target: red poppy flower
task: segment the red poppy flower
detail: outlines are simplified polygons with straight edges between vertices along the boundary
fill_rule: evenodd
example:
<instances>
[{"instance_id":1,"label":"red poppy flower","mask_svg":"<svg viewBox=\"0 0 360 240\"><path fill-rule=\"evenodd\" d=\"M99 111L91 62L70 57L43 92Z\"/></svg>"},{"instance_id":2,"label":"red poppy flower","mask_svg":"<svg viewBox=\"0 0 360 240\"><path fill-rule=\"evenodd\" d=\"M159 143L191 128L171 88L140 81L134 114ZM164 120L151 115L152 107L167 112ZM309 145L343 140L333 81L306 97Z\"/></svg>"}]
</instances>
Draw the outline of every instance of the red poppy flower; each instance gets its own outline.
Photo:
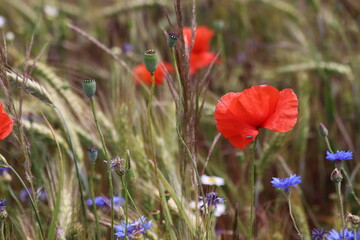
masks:
<instances>
[{"instance_id":1,"label":"red poppy flower","mask_svg":"<svg viewBox=\"0 0 360 240\"><path fill-rule=\"evenodd\" d=\"M233 146L242 149L246 147L249 143L253 141L258 134L260 128L266 128L273 131L280 132L286 132L292 129L297 122L298 110L298 100L296 95L292 89L286 89L279 91L274 87L267 85L255 86L238 93L228 93L222 97L216 106L214 117L216 121L216 125L219 132L232 143Z\"/></svg>"},{"instance_id":2,"label":"red poppy flower","mask_svg":"<svg viewBox=\"0 0 360 240\"><path fill-rule=\"evenodd\" d=\"M3 107L1 103L0 106L0 140L1 140L7 137L11 132L13 128L13 121L9 116L3 109Z\"/></svg>"},{"instance_id":3,"label":"red poppy flower","mask_svg":"<svg viewBox=\"0 0 360 240\"><path fill-rule=\"evenodd\" d=\"M210 29L205 26L198 26L195 31L196 31L194 43L192 50L190 54L190 74L193 75L199 70L208 66L213 62L217 55L213 52L209 52L210 46L210 42L214 34L214 31ZM191 28L185 27L184 26L183 31L184 39L187 46L190 47L191 41Z\"/></svg>"},{"instance_id":4,"label":"red poppy flower","mask_svg":"<svg viewBox=\"0 0 360 240\"><path fill-rule=\"evenodd\" d=\"M152 85L151 75L147 70L145 64L139 64L133 68L134 79L137 84L141 84L142 82L148 85ZM170 64L166 62L161 62L163 63L159 63L158 68L154 71L155 81L155 85L159 85L162 84L165 78L167 72L172 72L174 67ZM167 71L164 70L162 66L164 66L166 70Z\"/></svg>"}]
</instances>

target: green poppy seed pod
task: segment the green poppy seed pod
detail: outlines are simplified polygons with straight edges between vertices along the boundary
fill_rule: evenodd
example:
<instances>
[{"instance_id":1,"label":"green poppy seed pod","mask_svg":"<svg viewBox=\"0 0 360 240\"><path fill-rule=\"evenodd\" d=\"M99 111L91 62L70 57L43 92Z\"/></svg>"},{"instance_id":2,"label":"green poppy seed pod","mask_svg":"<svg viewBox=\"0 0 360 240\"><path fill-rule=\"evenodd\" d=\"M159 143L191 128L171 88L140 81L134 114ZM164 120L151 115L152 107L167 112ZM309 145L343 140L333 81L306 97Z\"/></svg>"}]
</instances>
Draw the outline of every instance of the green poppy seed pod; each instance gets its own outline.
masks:
<instances>
[{"instance_id":1,"label":"green poppy seed pod","mask_svg":"<svg viewBox=\"0 0 360 240\"><path fill-rule=\"evenodd\" d=\"M152 75L153 75L155 70L157 69L158 65L158 59L155 50L149 49L151 50L146 50L144 54L144 61L146 68L150 73Z\"/></svg>"},{"instance_id":2,"label":"green poppy seed pod","mask_svg":"<svg viewBox=\"0 0 360 240\"><path fill-rule=\"evenodd\" d=\"M156 221L160 220L160 210L153 210L151 213L152 217L156 220L158 220Z\"/></svg>"},{"instance_id":3,"label":"green poppy seed pod","mask_svg":"<svg viewBox=\"0 0 360 240\"><path fill-rule=\"evenodd\" d=\"M167 201L170 200L171 197L169 191L166 190L164 193L165 197Z\"/></svg>"},{"instance_id":4,"label":"green poppy seed pod","mask_svg":"<svg viewBox=\"0 0 360 240\"><path fill-rule=\"evenodd\" d=\"M176 44L177 41L179 37L180 36L176 33L169 32L168 35L167 43L170 48L173 48Z\"/></svg>"},{"instance_id":5,"label":"green poppy seed pod","mask_svg":"<svg viewBox=\"0 0 360 240\"><path fill-rule=\"evenodd\" d=\"M320 133L323 137L327 137L328 135L328 130L325 126L324 124L320 123L319 127Z\"/></svg>"},{"instance_id":6,"label":"green poppy seed pod","mask_svg":"<svg viewBox=\"0 0 360 240\"><path fill-rule=\"evenodd\" d=\"M98 148L94 146L89 146L87 150L88 150L88 157L91 163L91 164L95 164L96 161L98 157Z\"/></svg>"},{"instance_id":7,"label":"green poppy seed pod","mask_svg":"<svg viewBox=\"0 0 360 240\"><path fill-rule=\"evenodd\" d=\"M224 29L225 24L223 20L216 20L213 22L213 26L215 30L220 32L221 31Z\"/></svg>"},{"instance_id":8,"label":"green poppy seed pod","mask_svg":"<svg viewBox=\"0 0 360 240\"><path fill-rule=\"evenodd\" d=\"M4 209L0 211L0 221L4 221L8 216L8 214L6 210Z\"/></svg>"},{"instance_id":9,"label":"green poppy seed pod","mask_svg":"<svg viewBox=\"0 0 360 240\"><path fill-rule=\"evenodd\" d=\"M90 99L94 97L96 90L96 81L93 79L85 79L87 80L83 80L82 85L86 95L90 98Z\"/></svg>"},{"instance_id":10,"label":"green poppy seed pod","mask_svg":"<svg viewBox=\"0 0 360 240\"><path fill-rule=\"evenodd\" d=\"M125 172L125 180L127 185L133 185L131 184L135 183L136 179L136 174L134 170L132 169L127 169Z\"/></svg>"},{"instance_id":11,"label":"green poppy seed pod","mask_svg":"<svg viewBox=\"0 0 360 240\"><path fill-rule=\"evenodd\" d=\"M332 182L333 181L334 183L338 183L342 181L343 180L343 176L340 171L336 168L332 171L330 178Z\"/></svg>"}]
</instances>

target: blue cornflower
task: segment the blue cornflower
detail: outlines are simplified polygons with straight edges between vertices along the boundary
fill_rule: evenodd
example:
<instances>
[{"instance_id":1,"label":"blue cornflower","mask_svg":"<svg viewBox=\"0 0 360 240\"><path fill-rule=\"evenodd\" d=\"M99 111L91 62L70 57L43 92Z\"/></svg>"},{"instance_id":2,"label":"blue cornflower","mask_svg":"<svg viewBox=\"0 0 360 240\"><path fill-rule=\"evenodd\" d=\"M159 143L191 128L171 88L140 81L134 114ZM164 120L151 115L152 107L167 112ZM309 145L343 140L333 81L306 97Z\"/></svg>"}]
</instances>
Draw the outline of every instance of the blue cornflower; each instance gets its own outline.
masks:
<instances>
[{"instance_id":1,"label":"blue cornflower","mask_svg":"<svg viewBox=\"0 0 360 240\"><path fill-rule=\"evenodd\" d=\"M334 229L330 231L329 234L326 239L329 240L343 240L343 232L344 234L345 240L355 240L354 237L354 232L347 229L343 230L345 231L338 232ZM360 237L360 233L357 233L357 235L356 239L359 239Z\"/></svg>"},{"instance_id":2,"label":"blue cornflower","mask_svg":"<svg viewBox=\"0 0 360 240\"><path fill-rule=\"evenodd\" d=\"M313 229L312 232L312 239L315 240L324 240L327 235L327 231L323 230L325 229L316 230L318 229Z\"/></svg>"},{"instance_id":3,"label":"blue cornflower","mask_svg":"<svg viewBox=\"0 0 360 240\"><path fill-rule=\"evenodd\" d=\"M329 161L344 160L349 160L353 159L353 153L350 151L336 151L336 153L331 153L328 151L325 153L327 154L326 159L331 160Z\"/></svg>"},{"instance_id":4,"label":"blue cornflower","mask_svg":"<svg viewBox=\"0 0 360 240\"><path fill-rule=\"evenodd\" d=\"M134 238L138 238L142 235L147 231L149 230L150 226L152 226L153 225L151 219L150 221L146 221L146 219L143 215L142 217L126 225L126 221L124 221L120 224L115 226L115 235L116 235L118 239L125 239L127 236L130 240Z\"/></svg>"},{"instance_id":5,"label":"blue cornflower","mask_svg":"<svg viewBox=\"0 0 360 240\"><path fill-rule=\"evenodd\" d=\"M209 192L211 193L207 193L205 198L205 202L208 207L214 207L216 208L218 203L224 203L224 199L217 196L219 195L215 192ZM204 207L204 203L201 207L200 205L200 209ZM203 199L204 198L200 196L199 199Z\"/></svg>"},{"instance_id":6,"label":"blue cornflower","mask_svg":"<svg viewBox=\"0 0 360 240\"><path fill-rule=\"evenodd\" d=\"M36 198L41 201L43 201L47 200L47 195L44 189L43 188L39 188L36 193ZM21 189L19 195L21 201L23 202L27 202L29 197L25 188ZM32 194L32 190L29 186L28 190L30 194Z\"/></svg>"},{"instance_id":7,"label":"blue cornflower","mask_svg":"<svg viewBox=\"0 0 360 240\"><path fill-rule=\"evenodd\" d=\"M97 196L94 198L95 204L98 207L111 207L111 202L109 198L102 196ZM114 199L114 208L116 209L120 207L125 201L125 199L121 197L115 196ZM86 203L88 206L92 206L93 204L93 203L92 199L88 199L87 198Z\"/></svg>"},{"instance_id":8,"label":"blue cornflower","mask_svg":"<svg viewBox=\"0 0 360 240\"><path fill-rule=\"evenodd\" d=\"M6 172L7 173L9 171L8 168L6 168L0 167L0 175L2 175Z\"/></svg>"},{"instance_id":9,"label":"blue cornflower","mask_svg":"<svg viewBox=\"0 0 360 240\"><path fill-rule=\"evenodd\" d=\"M296 176L296 174L294 174L287 178L277 178L273 177L273 179L271 182L274 187L281 189L285 191L287 191L291 186L295 186L300 183L302 182L300 176Z\"/></svg>"},{"instance_id":10,"label":"blue cornflower","mask_svg":"<svg viewBox=\"0 0 360 240\"><path fill-rule=\"evenodd\" d=\"M4 211L7 207L7 203L6 199L1 199L0 202L0 212Z\"/></svg>"}]
</instances>

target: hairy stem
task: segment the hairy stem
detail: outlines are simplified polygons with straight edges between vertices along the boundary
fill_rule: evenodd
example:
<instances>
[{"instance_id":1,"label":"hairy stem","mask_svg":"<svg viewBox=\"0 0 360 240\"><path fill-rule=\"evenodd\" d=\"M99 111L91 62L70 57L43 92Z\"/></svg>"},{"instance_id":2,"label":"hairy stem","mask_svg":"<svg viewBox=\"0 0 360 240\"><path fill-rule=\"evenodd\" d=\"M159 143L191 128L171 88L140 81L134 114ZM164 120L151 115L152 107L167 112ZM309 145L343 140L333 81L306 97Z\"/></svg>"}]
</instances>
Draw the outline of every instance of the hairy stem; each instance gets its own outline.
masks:
<instances>
[{"instance_id":1,"label":"hairy stem","mask_svg":"<svg viewBox=\"0 0 360 240\"><path fill-rule=\"evenodd\" d=\"M303 233L302 235L298 227L294 217L292 213L291 200L290 192L289 195L287 197L288 201L289 213L292 220L295 228L297 232L300 237L300 239L303 239Z\"/></svg>"},{"instance_id":2,"label":"hairy stem","mask_svg":"<svg viewBox=\"0 0 360 240\"><path fill-rule=\"evenodd\" d=\"M91 165L91 169L89 183L90 191L92 202L94 215L95 219L96 227L97 239L100 240L101 240L101 235L99 223L98 219L97 210L95 202L94 187L93 183L94 173L94 169L95 165L93 162Z\"/></svg>"}]
</instances>

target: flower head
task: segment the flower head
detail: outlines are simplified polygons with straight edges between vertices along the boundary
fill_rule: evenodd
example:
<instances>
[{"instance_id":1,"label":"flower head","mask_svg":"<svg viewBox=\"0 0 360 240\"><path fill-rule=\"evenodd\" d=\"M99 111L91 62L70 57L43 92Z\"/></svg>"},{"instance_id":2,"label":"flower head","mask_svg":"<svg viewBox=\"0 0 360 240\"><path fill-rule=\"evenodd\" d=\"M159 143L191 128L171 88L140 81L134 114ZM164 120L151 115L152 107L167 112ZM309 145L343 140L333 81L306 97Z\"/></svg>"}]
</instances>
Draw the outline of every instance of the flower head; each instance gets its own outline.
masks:
<instances>
[{"instance_id":1,"label":"flower head","mask_svg":"<svg viewBox=\"0 0 360 240\"><path fill-rule=\"evenodd\" d=\"M137 84L146 83L144 84L150 85L152 84L151 75L147 70L145 64L139 64L134 67L133 70L134 79ZM173 71L173 67L170 63L164 62L160 62L158 67L154 72L155 81L155 85L159 85L163 83L165 78L167 74Z\"/></svg>"},{"instance_id":2,"label":"flower head","mask_svg":"<svg viewBox=\"0 0 360 240\"><path fill-rule=\"evenodd\" d=\"M125 159L120 159L119 155L118 157L117 155L116 157L110 160L110 168L116 172L119 176L123 176L125 174L126 168L126 163ZM106 160L105 162L107 162Z\"/></svg>"},{"instance_id":3,"label":"flower head","mask_svg":"<svg viewBox=\"0 0 360 240\"><path fill-rule=\"evenodd\" d=\"M273 179L271 182L274 187L281 189L285 191L287 191L291 186L295 186L300 183L301 183L301 178L300 176L296 176L296 174L294 174L287 178L277 178L273 177Z\"/></svg>"},{"instance_id":4,"label":"flower head","mask_svg":"<svg viewBox=\"0 0 360 240\"><path fill-rule=\"evenodd\" d=\"M94 199L95 205L98 207L110 208L111 206L111 199L103 196L96 196ZM119 209L121 205L125 202L125 199L121 197L117 196L114 196L114 207L115 209ZM92 199L88 199L87 198L86 203L88 206L92 206L93 204L93 203Z\"/></svg>"},{"instance_id":5,"label":"flower head","mask_svg":"<svg viewBox=\"0 0 360 240\"><path fill-rule=\"evenodd\" d=\"M207 206L216 208L217 206L217 204L222 203L223 205L224 201L222 197L221 199L216 192L209 192L211 193L207 193L205 199L204 199ZM202 208L204 207L204 204L202 204L202 206L199 207ZM199 199L203 199L204 198L200 196Z\"/></svg>"},{"instance_id":6,"label":"flower head","mask_svg":"<svg viewBox=\"0 0 360 240\"><path fill-rule=\"evenodd\" d=\"M138 238L140 237L149 230L152 225L153 225L151 219L150 221L146 221L146 219L143 215L142 217L130 223L126 224L126 221L124 221L120 224L115 226L115 234L118 238L119 239L125 239L127 236L130 240L134 238Z\"/></svg>"},{"instance_id":7,"label":"flower head","mask_svg":"<svg viewBox=\"0 0 360 240\"><path fill-rule=\"evenodd\" d=\"M347 229L346 229L343 231L337 232L337 231L333 229L334 230L329 231L328 235L326 239L329 240L344 240L342 239L349 240L354 240L354 232ZM360 233L357 233L356 239L358 239L360 237Z\"/></svg>"},{"instance_id":8,"label":"flower head","mask_svg":"<svg viewBox=\"0 0 360 240\"><path fill-rule=\"evenodd\" d=\"M3 174L8 173L9 169L8 171L8 168L6 168L0 167L0 176L5 175Z\"/></svg>"},{"instance_id":9,"label":"flower head","mask_svg":"<svg viewBox=\"0 0 360 240\"><path fill-rule=\"evenodd\" d=\"M315 240L324 240L327 234L327 231L323 230L325 229L316 230L318 229L313 229L312 232L312 239Z\"/></svg>"},{"instance_id":10,"label":"flower head","mask_svg":"<svg viewBox=\"0 0 360 240\"><path fill-rule=\"evenodd\" d=\"M190 54L190 75L195 74L199 70L208 66L213 62L216 61L216 54L209 51L210 47L210 42L214 34L214 31L210 29L205 26L198 26L195 31L195 37L193 46L192 50ZM183 30L184 39L187 46L190 47L191 45L192 34L191 33L191 28L187 27L184 27Z\"/></svg>"},{"instance_id":11,"label":"flower head","mask_svg":"<svg viewBox=\"0 0 360 240\"><path fill-rule=\"evenodd\" d=\"M213 176L202 175L201 178L201 180L202 184L207 185L212 185L221 186L225 184L224 179L219 177Z\"/></svg>"},{"instance_id":12,"label":"flower head","mask_svg":"<svg viewBox=\"0 0 360 240\"><path fill-rule=\"evenodd\" d=\"M11 132L13 128L13 119L9 117L9 115L3 110L3 106L0 102L0 140L1 140L7 137Z\"/></svg>"},{"instance_id":13,"label":"flower head","mask_svg":"<svg viewBox=\"0 0 360 240\"><path fill-rule=\"evenodd\" d=\"M214 216L218 217L224 215L226 212L226 205L222 203L217 203L216 205L216 209L215 207L212 207L213 213ZM198 204L197 208L196 206L196 202L195 201L191 201L189 205L190 208L193 209L197 209L202 211L203 210L207 211L209 206L208 205L205 209L203 206L203 201L199 201ZM206 204L207 206L207 203Z\"/></svg>"},{"instance_id":14,"label":"flower head","mask_svg":"<svg viewBox=\"0 0 360 240\"><path fill-rule=\"evenodd\" d=\"M336 153L331 153L328 151L325 153L327 154L326 159L331 160L329 161L344 160L349 160L353 159L353 153L350 151L336 151Z\"/></svg>"},{"instance_id":15,"label":"flower head","mask_svg":"<svg viewBox=\"0 0 360 240\"><path fill-rule=\"evenodd\" d=\"M43 201L47 200L47 195L44 189L41 186L36 192L36 197L39 201ZM23 202L27 202L29 197L27 192L25 188L24 188L20 190L19 196L21 201ZM28 190L31 195L32 193L32 188L29 187Z\"/></svg>"},{"instance_id":16,"label":"flower head","mask_svg":"<svg viewBox=\"0 0 360 240\"><path fill-rule=\"evenodd\" d=\"M216 121L216 126L219 132L232 143L233 146L242 149L255 139L259 132L259 128L266 128L273 131L280 132L286 132L292 129L297 122L298 110L298 100L296 95L292 89L285 89L280 91L274 87L267 85L261 85L252 87L241 92L234 93L232 92L223 96L216 106L214 117Z\"/></svg>"},{"instance_id":17,"label":"flower head","mask_svg":"<svg viewBox=\"0 0 360 240\"><path fill-rule=\"evenodd\" d=\"M1 199L0 202L0 212L5 210L7 207L7 203L6 199Z\"/></svg>"}]
</instances>

